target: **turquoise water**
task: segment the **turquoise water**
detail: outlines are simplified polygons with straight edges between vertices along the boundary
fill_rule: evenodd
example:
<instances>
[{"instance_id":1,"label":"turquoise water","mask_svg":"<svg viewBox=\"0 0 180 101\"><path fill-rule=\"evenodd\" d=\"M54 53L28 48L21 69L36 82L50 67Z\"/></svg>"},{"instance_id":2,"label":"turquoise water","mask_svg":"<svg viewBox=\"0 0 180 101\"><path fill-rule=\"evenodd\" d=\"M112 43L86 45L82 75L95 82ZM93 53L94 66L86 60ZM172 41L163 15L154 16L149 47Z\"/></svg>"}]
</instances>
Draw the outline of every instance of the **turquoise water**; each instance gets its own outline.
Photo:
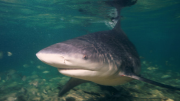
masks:
<instances>
[{"instance_id":1,"label":"turquoise water","mask_svg":"<svg viewBox=\"0 0 180 101\"><path fill-rule=\"evenodd\" d=\"M61 78L57 77L64 77L62 84L63 85L68 78L58 73L56 69L45 64L38 60L35 55L39 50L55 43L93 32L112 29L104 22L109 21L108 12L113 8L101 2L96 0L75 0L71 1L67 0L45 0L47 1L39 0L0 0L0 70L1 84L0 98L5 100L3 93L7 94L11 93L11 87L14 87L14 92L22 90L22 87L28 91L33 84L32 84L36 78L38 82L43 82L48 81L48 83L42 83L45 84L38 88L36 86L34 89L44 93L44 87L51 85L52 89L56 89ZM179 80L180 76L179 72L180 48L179 46L180 42L180 28L179 30L180 22L180 0L139 0L138 3L130 7L124 8L121 13L122 17L121 24L122 28L129 38L135 45L141 58L143 73L148 76L153 73L158 74L153 78L169 84L170 80L175 79ZM59 90L50 90L49 92L57 93ZM6 87L6 85L12 84L16 81L15 85ZM175 82L173 86L178 86L179 83ZM37 94L31 94L27 96L37 96ZM52 78L58 78L51 83ZM25 101L30 101L24 96ZM162 76L163 76L169 80L164 80ZM93 92L101 92L99 89ZM15 98L20 94L16 94ZM42 95L44 100L45 96ZM154 70L152 72L148 70ZM167 76L171 75L171 77Z\"/></svg>"}]
</instances>

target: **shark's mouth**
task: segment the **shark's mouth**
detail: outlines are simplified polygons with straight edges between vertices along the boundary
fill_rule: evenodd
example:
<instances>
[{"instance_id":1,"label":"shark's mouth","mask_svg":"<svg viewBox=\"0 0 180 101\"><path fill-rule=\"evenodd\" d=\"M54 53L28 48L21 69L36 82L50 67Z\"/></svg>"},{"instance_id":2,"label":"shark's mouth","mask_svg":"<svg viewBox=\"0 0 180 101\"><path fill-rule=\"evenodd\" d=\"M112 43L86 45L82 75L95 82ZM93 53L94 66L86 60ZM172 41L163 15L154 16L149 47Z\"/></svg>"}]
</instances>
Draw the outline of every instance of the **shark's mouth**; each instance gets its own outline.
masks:
<instances>
[{"instance_id":1,"label":"shark's mouth","mask_svg":"<svg viewBox=\"0 0 180 101\"><path fill-rule=\"evenodd\" d=\"M58 68L58 70L84 70L86 69L74 68Z\"/></svg>"},{"instance_id":2,"label":"shark's mouth","mask_svg":"<svg viewBox=\"0 0 180 101\"><path fill-rule=\"evenodd\" d=\"M58 68L58 70L85 70L94 71L89 69L76 68Z\"/></svg>"}]
</instances>

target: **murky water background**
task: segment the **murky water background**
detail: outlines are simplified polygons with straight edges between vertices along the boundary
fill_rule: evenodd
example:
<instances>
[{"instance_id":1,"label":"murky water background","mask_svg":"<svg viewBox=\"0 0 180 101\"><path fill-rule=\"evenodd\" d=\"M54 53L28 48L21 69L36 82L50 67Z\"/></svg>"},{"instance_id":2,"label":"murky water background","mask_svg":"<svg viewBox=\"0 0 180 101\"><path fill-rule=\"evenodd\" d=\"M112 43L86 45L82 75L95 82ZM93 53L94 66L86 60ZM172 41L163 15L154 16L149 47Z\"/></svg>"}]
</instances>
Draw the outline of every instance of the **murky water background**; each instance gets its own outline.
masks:
<instances>
[{"instance_id":1,"label":"murky water background","mask_svg":"<svg viewBox=\"0 0 180 101\"><path fill-rule=\"evenodd\" d=\"M108 30L112 28L109 19L110 19L109 14L112 12L113 8L103 3L102 0L34 0L0 0L0 99L3 101L33 101L31 100L40 101L54 101L58 100L73 101L73 99L80 101L80 99L84 101L102 100L111 94L108 92L103 93L102 89L98 88L98 86L94 84L85 84L73 90L66 96L60 99L56 96L58 92L57 87L61 87L69 78L58 73L58 71L54 68L44 64L37 59L35 55L36 52L43 48L53 44L59 42L89 33L104 30ZM121 27L130 39L135 45L141 57L142 67L142 75L160 82L178 87L180 83L180 71L179 67L180 53L180 46L179 48L180 40L180 28L179 30L180 22L180 1L176 0L139 0L137 4L123 9L121 14L122 16ZM159 101L163 100L168 101L178 101L180 97L178 92L168 90L149 85L138 81L134 81L118 88L125 94L120 98L129 101L127 96L131 96L133 101ZM90 92L88 88L92 88ZM67 98L72 97L74 98Z\"/></svg>"}]
</instances>

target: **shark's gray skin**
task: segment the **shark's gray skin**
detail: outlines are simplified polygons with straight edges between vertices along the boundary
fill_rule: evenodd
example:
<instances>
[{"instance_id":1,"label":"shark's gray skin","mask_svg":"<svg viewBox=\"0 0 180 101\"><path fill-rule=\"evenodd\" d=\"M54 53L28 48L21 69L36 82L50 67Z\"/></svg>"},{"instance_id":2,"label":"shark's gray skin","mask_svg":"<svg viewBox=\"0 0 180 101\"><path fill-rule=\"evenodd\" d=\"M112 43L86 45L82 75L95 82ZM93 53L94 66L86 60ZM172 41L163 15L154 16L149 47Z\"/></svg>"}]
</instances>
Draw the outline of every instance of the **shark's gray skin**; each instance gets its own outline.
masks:
<instances>
[{"instance_id":1,"label":"shark's gray skin","mask_svg":"<svg viewBox=\"0 0 180 101\"><path fill-rule=\"evenodd\" d=\"M117 24L112 30L96 32L72 39L63 42L57 43L46 48L41 50L36 54L39 59L45 63L57 68L59 72L67 76L70 76L71 78L66 84L58 95L61 96L77 85L90 81L94 82L101 85L114 86L123 84L135 79L159 86L176 90L180 90L180 88L178 88L162 84L139 76L140 72L140 59L135 47L125 34L120 27L120 20L118 20ZM115 6L119 13L123 6Z\"/></svg>"}]
</instances>

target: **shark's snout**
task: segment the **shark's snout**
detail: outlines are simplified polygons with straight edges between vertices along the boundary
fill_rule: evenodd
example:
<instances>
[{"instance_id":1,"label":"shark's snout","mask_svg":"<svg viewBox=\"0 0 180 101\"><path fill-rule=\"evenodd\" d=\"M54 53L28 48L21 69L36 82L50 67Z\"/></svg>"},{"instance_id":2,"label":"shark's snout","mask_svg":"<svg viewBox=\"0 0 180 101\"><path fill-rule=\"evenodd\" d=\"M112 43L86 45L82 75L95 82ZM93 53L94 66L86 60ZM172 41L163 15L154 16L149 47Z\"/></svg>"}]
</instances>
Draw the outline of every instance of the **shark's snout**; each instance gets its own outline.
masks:
<instances>
[{"instance_id":1,"label":"shark's snout","mask_svg":"<svg viewBox=\"0 0 180 101\"><path fill-rule=\"evenodd\" d=\"M48 58L46 57L50 57L46 55L40 51L36 53L37 58L42 61L44 61Z\"/></svg>"},{"instance_id":2,"label":"shark's snout","mask_svg":"<svg viewBox=\"0 0 180 101\"><path fill-rule=\"evenodd\" d=\"M43 56L43 52L42 54L40 50L39 52L36 53L37 58L42 61L43 60L44 60Z\"/></svg>"},{"instance_id":3,"label":"shark's snout","mask_svg":"<svg viewBox=\"0 0 180 101\"><path fill-rule=\"evenodd\" d=\"M65 62L64 57L58 54L54 53L45 52L43 49L42 51L40 51L37 53L36 54L37 58L43 62L52 66L54 66L58 64L65 64Z\"/></svg>"}]
</instances>

